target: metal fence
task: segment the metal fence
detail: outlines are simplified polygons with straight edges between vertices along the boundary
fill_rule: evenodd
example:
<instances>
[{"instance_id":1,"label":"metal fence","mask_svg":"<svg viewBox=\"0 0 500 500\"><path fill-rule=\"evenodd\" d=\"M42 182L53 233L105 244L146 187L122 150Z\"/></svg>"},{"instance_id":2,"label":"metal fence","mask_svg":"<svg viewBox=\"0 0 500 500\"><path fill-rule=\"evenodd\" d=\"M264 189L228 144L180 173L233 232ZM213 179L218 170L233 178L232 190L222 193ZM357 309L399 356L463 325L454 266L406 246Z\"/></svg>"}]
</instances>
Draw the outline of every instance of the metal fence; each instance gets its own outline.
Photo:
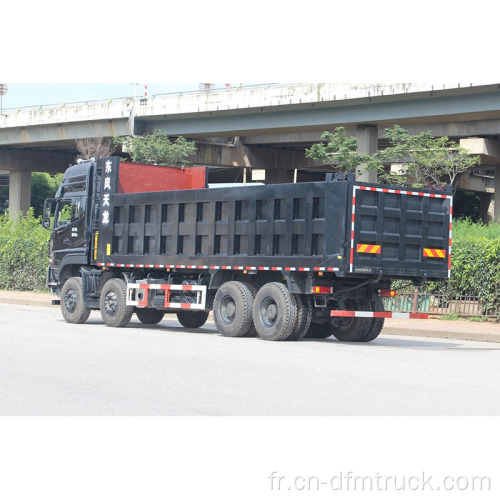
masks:
<instances>
[{"instance_id":1,"label":"metal fence","mask_svg":"<svg viewBox=\"0 0 500 500\"><path fill-rule=\"evenodd\" d=\"M500 305L496 305L492 306L484 303L476 297L467 295L451 297L443 294L432 294L428 292L421 293L416 290L413 292L400 293L395 297L383 297L385 310L396 312L413 312L426 313L434 315L455 315L463 317L484 317L500 319Z\"/></svg>"}]
</instances>

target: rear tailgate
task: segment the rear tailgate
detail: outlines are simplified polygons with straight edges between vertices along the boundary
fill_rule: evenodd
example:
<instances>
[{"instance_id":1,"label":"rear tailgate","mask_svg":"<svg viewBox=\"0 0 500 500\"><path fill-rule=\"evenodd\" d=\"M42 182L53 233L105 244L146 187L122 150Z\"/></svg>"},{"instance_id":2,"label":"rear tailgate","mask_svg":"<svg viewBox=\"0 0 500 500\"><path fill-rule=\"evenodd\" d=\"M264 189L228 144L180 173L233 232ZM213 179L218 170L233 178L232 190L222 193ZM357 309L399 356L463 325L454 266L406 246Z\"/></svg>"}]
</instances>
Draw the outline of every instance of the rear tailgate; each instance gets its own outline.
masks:
<instances>
[{"instance_id":1,"label":"rear tailgate","mask_svg":"<svg viewBox=\"0 0 500 500\"><path fill-rule=\"evenodd\" d=\"M355 184L353 187L352 200L350 272L359 274L381 272L387 277L414 278L425 276L429 278L449 278L451 258L451 237L452 195L448 193L425 190L401 189Z\"/></svg>"}]
</instances>

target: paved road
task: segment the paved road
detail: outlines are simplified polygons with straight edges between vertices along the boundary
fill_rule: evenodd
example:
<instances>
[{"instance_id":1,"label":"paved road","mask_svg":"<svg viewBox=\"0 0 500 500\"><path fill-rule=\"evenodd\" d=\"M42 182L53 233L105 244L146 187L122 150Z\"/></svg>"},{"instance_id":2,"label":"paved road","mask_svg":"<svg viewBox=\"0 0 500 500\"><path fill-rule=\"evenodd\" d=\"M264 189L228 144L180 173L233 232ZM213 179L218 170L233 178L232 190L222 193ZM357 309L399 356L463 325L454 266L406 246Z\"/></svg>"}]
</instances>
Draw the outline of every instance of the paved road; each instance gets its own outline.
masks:
<instances>
[{"instance_id":1,"label":"paved road","mask_svg":"<svg viewBox=\"0 0 500 500\"><path fill-rule=\"evenodd\" d=\"M134 319L130 327L123 329L106 328L102 323L99 314L94 312L85 325L71 325L64 322L58 309L0 304L0 415L500 415L500 347L493 343L392 336L382 336L373 343L360 345L344 344L332 339L296 342L267 342L252 338L233 339L220 336L211 322L198 330L185 330L171 315L155 326L144 326Z\"/></svg>"}]
</instances>

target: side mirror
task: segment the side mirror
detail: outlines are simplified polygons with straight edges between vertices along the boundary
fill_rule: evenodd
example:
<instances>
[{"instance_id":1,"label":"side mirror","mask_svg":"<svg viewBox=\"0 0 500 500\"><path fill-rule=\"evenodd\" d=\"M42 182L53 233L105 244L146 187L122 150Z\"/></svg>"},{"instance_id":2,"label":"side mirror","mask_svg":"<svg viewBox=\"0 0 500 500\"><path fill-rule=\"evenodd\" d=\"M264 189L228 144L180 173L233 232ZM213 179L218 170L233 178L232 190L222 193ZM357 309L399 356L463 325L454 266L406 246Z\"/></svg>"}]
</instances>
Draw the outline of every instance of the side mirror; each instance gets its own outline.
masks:
<instances>
[{"instance_id":1,"label":"side mirror","mask_svg":"<svg viewBox=\"0 0 500 500\"><path fill-rule=\"evenodd\" d=\"M51 199L46 199L44 203L42 218L42 227L46 229L50 229L51 223L51 208L53 200Z\"/></svg>"}]
</instances>

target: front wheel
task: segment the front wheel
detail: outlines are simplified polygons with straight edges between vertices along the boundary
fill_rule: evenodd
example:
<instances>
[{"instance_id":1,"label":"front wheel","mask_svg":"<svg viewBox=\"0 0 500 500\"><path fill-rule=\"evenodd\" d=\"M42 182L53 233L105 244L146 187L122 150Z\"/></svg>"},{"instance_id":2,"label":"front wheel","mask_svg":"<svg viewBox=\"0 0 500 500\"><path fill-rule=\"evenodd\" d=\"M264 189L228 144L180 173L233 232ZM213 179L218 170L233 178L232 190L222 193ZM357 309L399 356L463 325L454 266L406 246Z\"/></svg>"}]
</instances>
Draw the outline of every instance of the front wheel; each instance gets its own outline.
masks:
<instances>
[{"instance_id":1,"label":"front wheel","mask_svg":"<svg viewBox=\"0 0 500 500\"><path fill-rule=\"evenodd\" d=\"M91 309L85 307L83 295L82 278L78 277L71 277L64 284L61 291L61 310L65 321L69 323L80 324L84 323L90 315Z\"/></svg>"},{"instance_id":2,"label":"front wheel","mask_svg":"<svg viewBox=\"0 0 500 500\"><path fill-rule=\"evenodd\" d=\"M100 299L100 310L103 321L107 326L114 327L124 327L129 323L134 312L134 306L126 306L126 292L127 288L124 279L113 278L106 282L101 292Z\"/></svg>"}]
</instances>

